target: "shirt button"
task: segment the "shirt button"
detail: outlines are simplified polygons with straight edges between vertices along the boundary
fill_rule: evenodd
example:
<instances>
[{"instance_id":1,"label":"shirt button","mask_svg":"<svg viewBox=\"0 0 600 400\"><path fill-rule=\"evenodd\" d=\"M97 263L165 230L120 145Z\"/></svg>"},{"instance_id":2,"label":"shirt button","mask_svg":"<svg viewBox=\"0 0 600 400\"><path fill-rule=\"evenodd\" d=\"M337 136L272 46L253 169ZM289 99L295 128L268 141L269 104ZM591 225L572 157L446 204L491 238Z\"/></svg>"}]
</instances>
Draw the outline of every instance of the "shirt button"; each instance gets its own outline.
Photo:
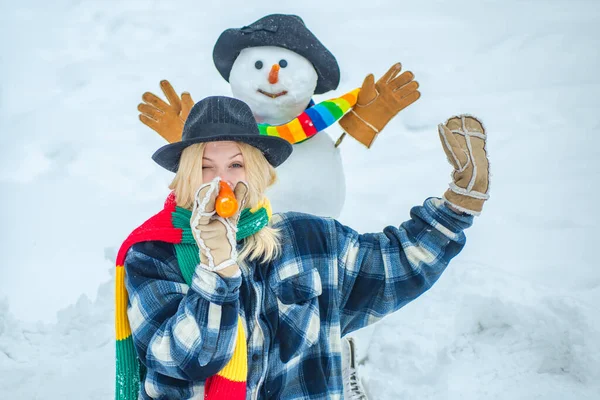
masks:
<instances>
[{"instance_id":1,"label":"shirt button","mask_svg":"<svg viewBox=\"0 0 600 400\"><path fill-rule=\"evenodd\" d=\"M220 287L216 289L217 293L223 295L225 293L225 289L221 287Z\"/></svg>"},{"instance_id":2,"label":"shirt button","mask_svg":"<svg viewBox=\"0 0 600 400\"><path fill-rule=\"evenodd\" d=\"M260 358L259 354L255 354L257 353L253 354L252 358L253 362L254 360L255 362L259 360Z\"/></svg>"}]
</instances>

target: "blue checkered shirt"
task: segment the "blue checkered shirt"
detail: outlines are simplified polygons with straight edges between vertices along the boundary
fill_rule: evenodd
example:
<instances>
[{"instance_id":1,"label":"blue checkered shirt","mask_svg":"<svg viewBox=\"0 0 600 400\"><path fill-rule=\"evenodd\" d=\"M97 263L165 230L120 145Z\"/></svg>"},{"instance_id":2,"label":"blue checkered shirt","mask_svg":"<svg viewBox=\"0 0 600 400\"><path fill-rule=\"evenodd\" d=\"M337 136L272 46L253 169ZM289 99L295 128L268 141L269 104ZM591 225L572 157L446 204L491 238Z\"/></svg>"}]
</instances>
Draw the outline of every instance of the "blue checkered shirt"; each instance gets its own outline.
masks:
<instances>
[{"instance_id":1,"label":"blue checkered shirt","mask_svg":"<svg viewBox=\"0 0 600 400\"><path fill-rule=\"evenodd\" d=\"M134 245L129 251L125 260L127 290L129 294L128 315L138 356L148 371L139 396L144 399L203 399L204 380L220 371L232 357L236 332L237 316L241 315L247 335L248 355L247 399L342 399L341 337L370 324L399 309L429 289L465 244L464 230L472 224L473 216L454 214L439 198L429 198L420 206L412 208L409 220L397 227L389 226L379 233L360 234L335 220L297 213L275 214L272 222L282 233L282 255L270 263L240 262L241 276L226 278L197 267L191 287L185 283L179 268L173 245L162 242L145 242Z\"/></svg>"}]
</instances>

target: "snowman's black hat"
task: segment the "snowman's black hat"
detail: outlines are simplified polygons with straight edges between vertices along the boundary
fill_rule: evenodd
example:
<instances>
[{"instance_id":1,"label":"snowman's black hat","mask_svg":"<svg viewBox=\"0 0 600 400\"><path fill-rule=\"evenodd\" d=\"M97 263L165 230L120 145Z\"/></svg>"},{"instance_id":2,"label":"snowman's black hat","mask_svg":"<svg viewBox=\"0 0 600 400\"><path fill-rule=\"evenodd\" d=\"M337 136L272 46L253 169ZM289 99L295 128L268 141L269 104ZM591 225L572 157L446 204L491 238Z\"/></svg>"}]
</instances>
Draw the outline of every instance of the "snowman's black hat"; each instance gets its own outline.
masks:
<instances>
[{"instance_id":1,"label":"snowman's black hat","mask_svg":"<svg viewBox=\"0 0 600 400\"><path fill-rule=\"evenodd\" d=\"M275 46L285 48L295 52L309 60L313 65L318 75L318 79L315 94L321 94L337 88L340 78L340 70L336 59L333 55L315 36L305 25L300 17L293 15L274 14L266 16L247 26L240 28L233 28L225 30L218 39L213 50L213 59L216 67L225 80L229 82L230 73L233 65L240 52L246 48L264 46Z\"/></svg>"},{"instance_id":2,"label":"snowman's black hat","mask_svg":"<svg viewBox=\"0 0 600 400\"><path fill-rule=\"evenodd\" d=\"M181 141L168 144L158 149L152 156L153 160L161 166L170 171L177 172L182 153L188 146L198 143L220 141L234 141L246 143L260 150L270 164L274 167L281 165L291 154L293 149L291 144L285 140L278 137L261 135L253 115L248 105L242 101L237 99L223 96L211 96L200 101L193 106L184 125Z\"/></svg>"}]
</instances>

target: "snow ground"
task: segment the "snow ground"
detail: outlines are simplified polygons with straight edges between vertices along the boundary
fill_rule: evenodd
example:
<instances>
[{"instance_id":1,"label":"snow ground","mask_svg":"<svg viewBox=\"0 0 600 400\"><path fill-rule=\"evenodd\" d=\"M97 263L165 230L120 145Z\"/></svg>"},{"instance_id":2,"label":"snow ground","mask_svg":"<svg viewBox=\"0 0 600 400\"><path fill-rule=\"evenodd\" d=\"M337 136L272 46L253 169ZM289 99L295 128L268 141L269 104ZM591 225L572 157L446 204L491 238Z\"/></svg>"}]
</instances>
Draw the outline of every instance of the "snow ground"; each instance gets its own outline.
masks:
<instances>
[{"instance_id":1,"label":"snow ground","mask_svg":"<svg viewBox=\"0 0 600 400\"><path fill-rule=\"evenodd\" d=\"M223 29L246 24L266 14L276 12L301 14L310 29L335 53L343 72L339 93L360 85L367 72L381 74L396 60L416 73L423 97L392 122L369 152L347 138L342 146L348 193L341 221L361 231L373 231L406 220L410 207L444 191L451 173L438 140L435 125L454 113L467 112L482 117L488 130L492 173L492 198L467 234L469 243L432 290L397 313L356 334L361 348L361 373L372 399L600 399L600 272L593 256L600 216L594 203L598 197L600 105L600 4L596 1L394 1L346 2L344 8L317 0L290 5L261 1L249 8L244 1L202 2L63 0L51 1L0 2L0 139L0 176L3 261L0 268L0 396L13 399L111 398L113 389L113 297L111 276L116 248L129 231L161 206L170 174L155 166L149 156L163 141L138 122L135 108L144 90L158 91L158 80L168 78L179 91L190 90L197 100L203 95L229 94L229 89L212 64L212 45ZM372 196L386 188L389 197ZM328 133L337 139L338 129Z\"/></svg>"}]
</instances>

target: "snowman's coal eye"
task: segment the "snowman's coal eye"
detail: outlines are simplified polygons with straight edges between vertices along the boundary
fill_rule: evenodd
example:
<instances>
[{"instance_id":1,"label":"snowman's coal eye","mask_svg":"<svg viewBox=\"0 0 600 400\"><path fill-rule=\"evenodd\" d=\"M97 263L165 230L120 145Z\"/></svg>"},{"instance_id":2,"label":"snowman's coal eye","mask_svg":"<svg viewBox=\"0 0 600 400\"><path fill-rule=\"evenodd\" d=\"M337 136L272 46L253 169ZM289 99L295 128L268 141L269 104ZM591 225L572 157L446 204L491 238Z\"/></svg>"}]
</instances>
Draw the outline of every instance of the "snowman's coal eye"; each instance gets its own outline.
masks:
<instances>
[{"instance_id":1,"label":"snowman's coal eye","mask_svg":"<svg viewBox=\"0 0 600 400\"><path fill-rule=\"evenodd\" d=\"M283 59L279 61L279 66L282 68L286 68L288 64L288 62L284 59Z\"/></svg>"},{"instance_id":2,"label":"snowman's coal eye","mask_svg":"<svg viewBox=\"0 0 600 400\"><path fill-rule=\"evenodd\" d=\"M255 68L259 70L262 69L263 65L263 62L261 61L256 61L255 66Z\"/></svg>"}]
</instances>

